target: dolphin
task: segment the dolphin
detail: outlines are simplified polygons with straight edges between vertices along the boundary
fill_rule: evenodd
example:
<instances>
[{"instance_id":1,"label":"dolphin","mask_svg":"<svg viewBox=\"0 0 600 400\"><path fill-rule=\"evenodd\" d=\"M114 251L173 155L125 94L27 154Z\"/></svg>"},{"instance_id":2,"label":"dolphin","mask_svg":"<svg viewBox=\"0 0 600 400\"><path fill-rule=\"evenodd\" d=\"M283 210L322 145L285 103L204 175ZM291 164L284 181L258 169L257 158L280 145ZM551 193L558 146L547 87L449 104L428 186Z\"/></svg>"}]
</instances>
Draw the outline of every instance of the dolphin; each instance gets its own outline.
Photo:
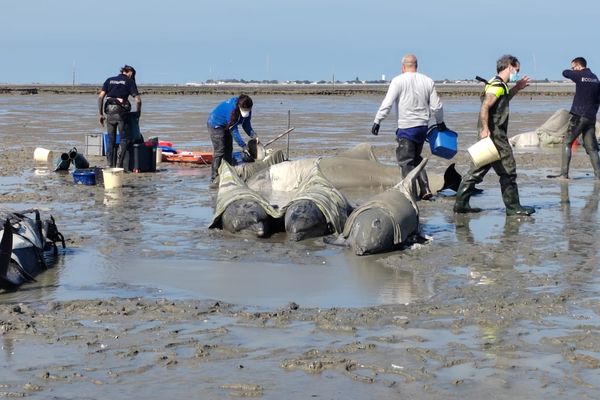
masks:
<instances>
[{"instance_id":1,"label":"dolphin","mask_svg":"<svg viewBox=\"0 0 600 400\"><path fill-rule=\"evenodd\" d=\"M331 228L325 216L314 201L304 199L300 199L291 202L287 208L284 219L285 229L290 239L294 241L299 241L308 238L322 236L331 233Z\"/></svg>"},{"instance_id":2,"label":"dolphin","mask_svg":"<svg viewBox=\"0 0 600 400\"><path fill-rule=\"evenodd\" d=\"M397 165L389 165L379 162L370 143L361 143L335 156L306 158L290 161L285 161L282 154L274 153L270 159L263 162L247 163L234 167L235 173L254 190L260 190L263 184L272 185L270 177L275 175L279 177L293 177L299 181L303 180L302 171L308 170L307 166L317 163L322 174L337 190L376 189L385 189L395 186L401 179L400 171ZM462 176L455 170L455 164L450 164L443 174L439 174L428 172L430 189L434 194L447 188L457 192ZM287 187L294 185L288 178L283 182L277 184Z\"/></svg>"},{"instance_id":3,"label":"dolphin","mask_svg":"<svg viewBox=\"0 0 600 400\"><path fill-rule=\"evenodd\" d=\"M245 234L258 237L269 237L275 230L276 222L274 218L267 214L262 205L251 199L241 199L234 201L228 205L221 216L221 223L223 229L231 233Z\"/></svg>"},{"instance_id":4,"label":"dolphin","mask_svg":"<svg viewBox=\"0 0 600 400\"><path fill-rule=\"evenodd\" d=\"M334 239L326 239L327 243L351 247L357 255L374 254L393 250L419 234L419 214L414 183L418 175L427 162L426 158L397 185L385 191L374 196L364 204L355 209L349 216L341 235Z\"/></svg>"}]
</instances>

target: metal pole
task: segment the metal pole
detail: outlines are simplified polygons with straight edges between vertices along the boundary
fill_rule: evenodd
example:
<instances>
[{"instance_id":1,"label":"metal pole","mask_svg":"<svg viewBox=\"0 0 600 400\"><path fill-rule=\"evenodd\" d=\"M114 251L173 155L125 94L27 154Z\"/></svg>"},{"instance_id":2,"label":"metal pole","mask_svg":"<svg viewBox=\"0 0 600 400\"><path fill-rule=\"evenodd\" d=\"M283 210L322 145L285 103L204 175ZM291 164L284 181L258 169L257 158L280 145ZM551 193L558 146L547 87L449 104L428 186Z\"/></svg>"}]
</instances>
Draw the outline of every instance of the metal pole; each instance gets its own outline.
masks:
<instances>
[{"instance_id":1,"label":"metal pole","mask_svg":"<svg viewBox=\"0 0 600 400\"><path fill-rule=\"evenodd\" d=\"M290 146L290 135L287 135L287 153L286 157L288 161L289 160ZM288 121L287 128L290 129L291 125L291 110L288 110Z\"/></svg>"}]
</instances>

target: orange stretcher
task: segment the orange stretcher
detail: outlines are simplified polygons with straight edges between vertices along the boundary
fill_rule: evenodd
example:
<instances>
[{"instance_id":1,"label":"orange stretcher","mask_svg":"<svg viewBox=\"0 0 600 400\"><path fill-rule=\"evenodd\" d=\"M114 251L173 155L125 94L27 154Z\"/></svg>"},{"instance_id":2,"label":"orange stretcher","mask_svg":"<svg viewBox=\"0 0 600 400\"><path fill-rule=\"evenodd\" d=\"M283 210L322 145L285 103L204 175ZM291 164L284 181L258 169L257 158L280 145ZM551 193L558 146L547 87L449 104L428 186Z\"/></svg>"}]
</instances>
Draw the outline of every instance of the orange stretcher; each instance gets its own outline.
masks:
<instances>
[{"instance_id":1,"label":"orange stretcher","mask_svg":"<svg viewBox=\"0 0 600 400\"><path fill-rule=\"evenodd\" d=\"M211 165L213 157L213 154L209 152L195 151L179 151L176 153L171 153L163 152L161 158L163 162L169 162L192 163L202 165Z\"/></svg>"}]
</instances>

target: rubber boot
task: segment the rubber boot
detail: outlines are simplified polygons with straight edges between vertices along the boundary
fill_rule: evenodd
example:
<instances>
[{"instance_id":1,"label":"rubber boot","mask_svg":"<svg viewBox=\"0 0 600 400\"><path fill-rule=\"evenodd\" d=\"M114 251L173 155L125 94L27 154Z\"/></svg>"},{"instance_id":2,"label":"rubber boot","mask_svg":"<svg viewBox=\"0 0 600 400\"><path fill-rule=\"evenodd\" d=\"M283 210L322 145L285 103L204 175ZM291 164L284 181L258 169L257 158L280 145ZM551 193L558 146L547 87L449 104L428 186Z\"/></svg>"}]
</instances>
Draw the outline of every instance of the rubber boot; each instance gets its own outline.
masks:
<instances>
[{"instance_id":1,"label":"rubber boot","mask_svg":"<svg viewBox=\"0 0 600 400\"><path fill-rule=\"evenodd\" d=\"M588 155L594 171L595 180L600 180L600 157L597 151L590 151Z\"/></svg>"},{"instance_id":2,"label":"rubber boot","mask_svg":"<svg viewBox=\"0 0 600 400\"><path fill-rule=\"evenodd\" d=\"M561 171L559 175L547 175L548 178L552 178L567 179L569 178L568 174L570 162L572 154L571 146L568 144L564 144L563 146L561 160Z\"/></svg>"},{"instance_id":3,"label":"rubber boot","mask_svg":"<svg viewBox=\"0 0 600 400\"><path fill-rule=\"evenodd\" d=\"M76 148L73 148L73 149L69 151L69 157L70 159L73 163L76 169L85 169L89 168L89 163L85 157L80 153L78 153Z\"/></svg>"},{"instance_id":4,"label":"rubber boot","mask_svg":"<svg viewBox=\"0 0 600 400\"><path fill-rule=\"evenodd\" d=\"M71 161L68 153L62 153L60 157L58 157L55 161L55 167L54 171L68 171L71 163Z\"/></svg>"},{"instance_id":5,"label":"rubber boot","mask_svg":"<svg viewBox=\"0 0 600 400\"><path fill-rule=\"evenodd\" d=\"M456 196L455 204L453 209L455 213L476 213L481 212L481 208L472 207L469 205L469 201L475 189L475 183L466 183L463 181L459 187Z\"/></svg>"},{"instance_id":6,"label":"rubber boot","mask_svg":"<svg viewBox=\"0 0 600 400\"><path fill-rule=\"evenodd\" d=\"M502 192L502 197L506 207L506 215L509 216L517 215L518 216L528 216L535 213L535 208L528 206L521 206L519 196L517 183L512 183L500 188Z\"/></svg>"},{"instance_id":7,"label":"rubber boot","mask_svg":"<svg viewBox=\"0 0 600 400\"><path fill-rule=\"evenodd\" d=\"M423 168L419 174L417 178L417 180L419 184L420 191L419 198L425 200L431 200L433 199L433 195L430 189L429 184L428 177L426 172Z\"/></svg>"}]
</instances>

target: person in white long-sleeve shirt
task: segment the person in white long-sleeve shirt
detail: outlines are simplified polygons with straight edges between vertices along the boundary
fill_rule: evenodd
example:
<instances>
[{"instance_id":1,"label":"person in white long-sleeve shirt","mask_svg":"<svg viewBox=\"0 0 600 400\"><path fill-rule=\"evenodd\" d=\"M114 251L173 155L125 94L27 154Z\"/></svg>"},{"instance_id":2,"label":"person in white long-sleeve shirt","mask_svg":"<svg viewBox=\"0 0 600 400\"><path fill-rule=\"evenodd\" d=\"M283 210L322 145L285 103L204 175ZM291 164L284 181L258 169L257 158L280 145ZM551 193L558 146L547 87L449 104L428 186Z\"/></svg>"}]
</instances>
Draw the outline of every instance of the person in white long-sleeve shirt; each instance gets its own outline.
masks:
<instances>
[{"instance_id":1,"label":"person in white long-sleeve shirt","mask_svg":"<svg viewBox=\"0 0 600 400\"><path fill-rule=\"evenodd\" d=\"M393 106L397 108L398 122L398 128L396 132L397 147L396 156L403 178L422 161L421 155L427 132L430 119L433 115L440 131L447 129L443 121L443 106L437 93L432 79L425 75L417 72L418 65L416 55L409 54L402 57L402 73L394 78L391 82L386 95L376 115L371 133L378 136L381 121L387 117ZM430 190L426 172L423 170L418 179L420 188L419 197L423 199L431 199L433 195Z\"/></svg>"}]
</instances>

